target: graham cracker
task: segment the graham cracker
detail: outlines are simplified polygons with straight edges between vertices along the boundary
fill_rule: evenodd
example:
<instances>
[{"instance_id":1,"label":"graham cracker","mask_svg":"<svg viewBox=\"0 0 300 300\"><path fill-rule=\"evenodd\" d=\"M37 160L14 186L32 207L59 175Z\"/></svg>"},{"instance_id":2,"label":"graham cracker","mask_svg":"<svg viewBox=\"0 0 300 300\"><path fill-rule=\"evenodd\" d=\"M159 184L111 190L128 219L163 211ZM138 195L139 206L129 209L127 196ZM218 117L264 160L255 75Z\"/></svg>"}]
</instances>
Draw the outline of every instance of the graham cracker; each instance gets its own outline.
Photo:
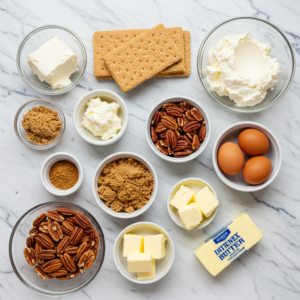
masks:
<instances>
[{"instance_id":1,"label":"graham cracker","mask_svg":"<svg viewBox=\"0 0 300 300\"><path fill-rule=\"evenodd\" d=\"M184 53L185 69L184 73L159 75L162 73L160 73L154 76L155 77L186 77L190 75L191 65L191 61L190 42L190 32L188 31L183 31L184 43ZM108 76L104 77L98 76L100 77L96 77L96 79L113 79L113 77L112 76Z\"/></svg>"},{"instance_id":2,"label":"graham cracker","mask_svg":"<svg viewBox=\"0 0 300 300\"><path fill-rule=\"evenodd\" d=\"M134 29L132 30L124 30L102 31L95 32L93 36L94 62L94 74L97 79L101 78L106 79L112 77L104 61L104 56L114 50L138 35L144 33L147 29ZM172 38L184 57L184 50L183 32L181 27L175 27L173 28L167 28ZM182 60L167 68L159 73L162 74L183 73L185 66L184 58Z\"/></svg>"},{"instance_id":3,"label":"graham cracker","mask_svg":"<svg viewBox=\"0 0 300 300\"><path fill-rule=\"evenodd\" d=\"M183 58L182 54L168 32L161 23L153 28L139 35L108 54L104 58L105 63L115 80L122 90L123 92L127 92L141 83L157 74L171 65L179 61Z\"/></svg>"}]
</instances>

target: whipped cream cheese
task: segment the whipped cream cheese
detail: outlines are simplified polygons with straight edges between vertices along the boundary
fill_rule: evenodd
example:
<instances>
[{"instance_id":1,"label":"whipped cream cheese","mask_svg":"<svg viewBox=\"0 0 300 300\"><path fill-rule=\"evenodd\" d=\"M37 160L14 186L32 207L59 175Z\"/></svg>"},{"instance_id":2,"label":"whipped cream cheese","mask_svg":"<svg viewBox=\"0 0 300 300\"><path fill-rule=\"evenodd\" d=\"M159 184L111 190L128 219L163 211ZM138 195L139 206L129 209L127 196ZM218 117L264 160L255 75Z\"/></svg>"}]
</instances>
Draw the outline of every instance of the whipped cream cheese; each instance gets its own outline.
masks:
<instances>
[{"instance_id":1,"label":"whipped cream cheese","mask_svg":"<svg viewBox=\"0 0 300 300\"><path fill-rule=\"evenodd\" d=\"M28 59L27 63L33 71L38 77L41 82L45 81L51 85L52 89L61 88L65 87L71 84L69 77L78 70L77 67L79 60L78 56L74 52L71 48L67 46L64 42L56 37L54 36L39 48L32 53L28 55Z\"/></svg>"},{"instance_id":2,"label":"whipped cream cheese","mask_svg":"<svg viewBox=\"0 0 300 300\"><path fill-rule=\"evenodd\" d=\"M100 97L90 99L87 103L87 108L81 125L90 131L95 135L93 136L99 136L105 141L113 137L118 133L122 126L121 121L117 114L120 107L120 105L116 102L109 103L105 101L101 101Z\"/></svg>"},{"instance_id":3,"label":"whipped cream cheese","mask_svg":"<svg viewBox=\"0 0 300 300\"><path fill-rule=\"evenodd\" d=\"M207 76L207 80L212 90L218 93L219 96L227 96L236 103L236 105L242 107L249 106L253 106L261 102L265 97L268 89L274 86L278 79L280 72L280 65L277 58L270 58L271 49L270 45L261 43L252 37L249 32L242 34L232 34L226 35L219 39L215 46L210 49L207 59L209 65L204 69Z\"/></svg>"}]
</instances>

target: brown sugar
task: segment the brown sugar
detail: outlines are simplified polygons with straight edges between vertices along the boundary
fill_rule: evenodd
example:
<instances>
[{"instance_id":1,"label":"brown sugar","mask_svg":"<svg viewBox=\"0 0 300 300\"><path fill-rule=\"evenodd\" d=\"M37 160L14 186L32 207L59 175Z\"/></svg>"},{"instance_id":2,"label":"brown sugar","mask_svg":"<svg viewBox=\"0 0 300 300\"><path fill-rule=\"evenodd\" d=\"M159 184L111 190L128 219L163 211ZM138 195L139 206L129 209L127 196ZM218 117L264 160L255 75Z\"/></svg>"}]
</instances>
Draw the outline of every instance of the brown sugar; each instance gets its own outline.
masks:
<instances>
[{"instance_id":1,"label":"brown sugar","mask_svg":"<svg viewBox=\"0 0 300 300\"><path fill-rule=\"evenodd\" d=\"M34 143L40 145L48 144L49 143L56 139L60 132L62 124L58 116L57 112L43 106L38 106L40 107L35 107L30 110L23 116L22 125L26 133L27 138Z\"/></svg>"},{"instance_id":2,"label":"brown sugar","mask_svg":"<svg viewBox=\"0 0 300 300\"><path fill-rule=\"evenodd\" d=\"M53 185L57 188L62 190L66 190L72 188L77 182L79 177L79 173L78 169L75 164L67 160L60 160L62 161L58 161L51 166L49 173L49 179Z\"/></svg>"},{"instance_id":3,"label":"brown sugar","mask_svg":"<svg viewBox=\"0 0 300 300\"><path fill-rule=\"evenodd\" d=\"M151 196L153 191L154 183L152 175L145 165L132 158L123 158L110 163L104 168L98 180L99 187L97 191L99 196L107 206L108 206L114 211L131 213L141 208L147 203Z\"/></svg>"}]
</instances>

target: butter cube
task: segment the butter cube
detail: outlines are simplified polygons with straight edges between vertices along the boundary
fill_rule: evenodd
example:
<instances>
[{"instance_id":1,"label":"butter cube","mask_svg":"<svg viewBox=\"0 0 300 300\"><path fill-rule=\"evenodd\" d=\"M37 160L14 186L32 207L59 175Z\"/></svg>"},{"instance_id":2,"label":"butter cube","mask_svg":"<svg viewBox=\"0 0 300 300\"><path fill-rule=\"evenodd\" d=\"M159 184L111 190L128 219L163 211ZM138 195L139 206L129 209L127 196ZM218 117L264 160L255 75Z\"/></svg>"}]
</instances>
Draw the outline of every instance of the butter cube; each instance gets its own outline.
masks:
<instances>
[{"instance_id":1,"label":"butter cube","mask_svg":"<svg viewBox=\"0 0 300 300\"><path fill-rule=\"evenodd\" d=\"M143 252L143 245L144 237L143 235L129 234L125 234L123 238L123 257L127 257L128 255L128 253L139 253Z\"/></svg>"},{"instance_id":2,"label":"butter cube","mask_svg":"<svg viewBox=\"0 0 300 300\"><path fill-rule=\"evenodd\" d=\"M219 201L218 200L207 186L201 190L196 194L194 198L196 203L198 204L202 212L205 217L210 217L218 206L219 205Z\"/></svg>"},{"instance_id":3,"label":"butter cube","mask_svg":"<svg viewBox=\"0 0 300 300\"><path fill-rule=\"evenodd\" d=\"M156 274L155 269L155 260L153 260L152 263L152 270L149 272L139 272L138 275L138 280L145 280L154 279Z\"/></svg>"},{"instance_id":4,"label":"butter cube","mask_svg":"<svg viewBox=\"0 0 300 300\"><path fill-rule=\"evenodd\" d=\"M179 209L181 205L182 206L189 204L193 199L196 192L183 185L182 185L178 191L176 193L170 203L171 207L172 207Z\"/></svg>"},{"instance_id":5,"label":"butter cube","mask_svg":"<svg viewBox=\"0 0 300 300\"><path fill-rule=\"evenodd\" d=\"M127 259L128 269L129 272L151 272L152 268L152 260L151 253L128 253Z\"/></svg>"},{"instance_id":6,"label":"butter cube","mask_svg":"<svg viewBox=\"0 0 300 300\"><path fill-rule=\"evenodd\" d=\"M149 253L152 255L153 259L160 259L164 258L166 254L165 245L166 238L165 237L163 234L158 234L156 235L146 235L144 238L144 251L145 253Z\"/></svg>"},{"instance_id":7,"label":"butter cube","mask_svg":"<svg viewBox=\"0 0 300 300\"><path fill-rule=\"evenodd\" d=\"M200 208L196 203L192 203L185 206L182 206L178 211L178 213L182 222L184 226L187 230L190 230L198 226L201 222L203 218L202 215Z\"/></svg>"}]
</instances>

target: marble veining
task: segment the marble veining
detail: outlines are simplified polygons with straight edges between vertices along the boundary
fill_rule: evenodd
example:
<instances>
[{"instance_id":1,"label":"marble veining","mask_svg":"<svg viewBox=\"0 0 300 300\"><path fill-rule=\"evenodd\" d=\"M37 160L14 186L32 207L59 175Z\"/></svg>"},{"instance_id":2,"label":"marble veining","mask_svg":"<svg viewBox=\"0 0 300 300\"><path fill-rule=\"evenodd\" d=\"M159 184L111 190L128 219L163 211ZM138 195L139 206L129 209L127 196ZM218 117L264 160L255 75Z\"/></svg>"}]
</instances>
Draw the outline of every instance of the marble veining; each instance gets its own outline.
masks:
<instances>
[{"instance_id":1,"label":"marble veining","mask_svg":"<svg viewBox=\"0 0 300 300\"><path fill-rule=\"evenodd\" d=\"M94 281L81 291L63 298L72 300L99 299L251 299L300 299L300 202L299 198L300 152L299 91L300 78L297 72L293 84L286 96L278 103L264 112L248 115L240 115L228 112L216 105L205 92L198 78L196 67L196 58L199 46L206 33L217 24L231 17L242 15L254 16L268 20L276 25L286 34L294 49L298 67L300 55L300 34L299 30L300 2L291 0L255 0L167 1L112 0L108 1L86 0L72 1L68 0L36 1L0 0L0 105L0 224L1 228L0 265L0 299L47 299L23 285L11 269L8 252L8 243L12 228L22 214L39 203L54 200L63 200L76 203L91 211L104 230L107 248L106 256L102 269ZM189 78L158 78L149 80L124 95L114 81L99 81L94 78L93 71L92 35L97 30L149 28L162 22L166 27L179 26L191 32L192 71ZM81 37L87 49L88 63L85 75L75 89L66 94L54 97L40 95L28 87L18 74L15 62L17 48L26 34L35 28L47 24L58 24L71 28ZM277 136L281 144L283 155L282 168L276 180L264 190L253 193L243 193L235 191L224 185L217 177L212 166L211 153L215 139L223 129L233 123L245 120L257 121L270 128ZM158 100L177 94L187 95L204 104L212 123L212 134L208 147L196 160L180 165L169 163L156 156L147 144L144 131L145 121L149 110ZM95 168L104 157L117 151L130 151L143 155L153 164L159 179L158 195L152 207L143 215L133 220L118 220L104 213L93 200L91 182ZM173 268L163 280L151 285L136 285L123 278L114 265L112 253L114 240L122 229L129 224L142 220L156 222L167 230L173 238L177 252ZM106 88L118 93L126 102L130 115L127 133L118 143L106 147L92 146L79 137L73 125L72 112L77 101L84 93L97 88ZM195 258L193 251L200 243L241 212L247 212L264 234L262 241L217 277L211 277ZM207 180L216 190L220 200L219 212L213 223L202 231L187 232L175 225L167 214L166 201L170 188L178 181L187 177L198 177ZM16 111L24 102L36 98L51 99L63 109L66 117L66 130L62 141L54 148L42 152L30 150L20 143L14 134L13 122ZM82 163L85 175L82 188L75 194L62 199L49 194L44 188L40 180L40 167L46 156L59 151L65 151L74 154Z\"/></svg>"}]
</instances>

